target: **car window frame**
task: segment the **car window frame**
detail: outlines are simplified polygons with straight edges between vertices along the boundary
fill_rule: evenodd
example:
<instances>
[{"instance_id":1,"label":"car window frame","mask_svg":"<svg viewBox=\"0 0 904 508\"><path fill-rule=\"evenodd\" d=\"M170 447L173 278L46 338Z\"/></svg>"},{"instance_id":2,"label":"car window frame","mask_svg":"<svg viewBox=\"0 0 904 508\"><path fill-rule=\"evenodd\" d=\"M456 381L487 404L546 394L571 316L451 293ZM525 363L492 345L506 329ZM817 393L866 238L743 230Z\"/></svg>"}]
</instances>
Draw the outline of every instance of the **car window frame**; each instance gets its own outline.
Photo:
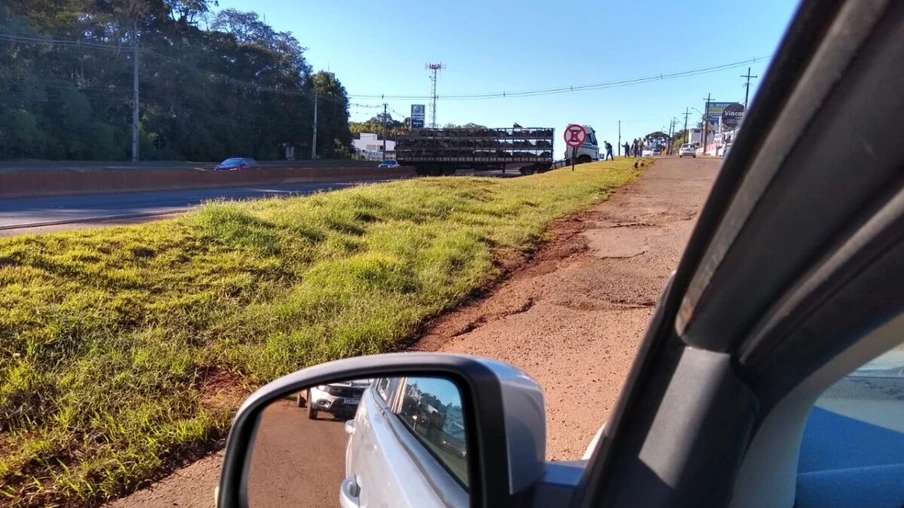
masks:
<instances>
[{"instance_id":1,"label":"car window frame","mask_svg":"<svg viewBox=\"0 0 904 508\"><path fill-rule=\"evenodd\" d=\"M375 393L374 400L392 432L415 464L424 471L427 481L441 497L449 498L448 506L460 506L454 499L463 497L473 502L472 496L480 494L471 490L470 486L464 486L455 475L450 472L416 436L396 414L396 409L401 403L401 389L404 385L401 380L409 378L405 377L392 378L389 402L384 401L377 393L375 383L369 388ZM479 472L474 470L468 459L468 479L476 478Z\"/></svg>"},{"instance_id":2,"label":"car window frame","mask_svg":"<svg viewBox=\"0 0 904 508\"><path fill-rule=\"evenodd\" d=\"M404 390L410 377L405 377L396 388L396 397L395 404L390 412L402 426L408 434L414 438L422 447L447 473L452 478L468 493L470 490L470 481L473 473L470 469L469 465L469 461L465 458L465 465L468 476L468 484L461 480L451 469L431 448L424 438L417 434L407 421L404 420L400 414L404 396ZM467 430L463 425L463 430L465 434L465 448L467 449L469 441ZM463 414L465 413L464 401L461 401Z\"/></svg>"}]
</instances>

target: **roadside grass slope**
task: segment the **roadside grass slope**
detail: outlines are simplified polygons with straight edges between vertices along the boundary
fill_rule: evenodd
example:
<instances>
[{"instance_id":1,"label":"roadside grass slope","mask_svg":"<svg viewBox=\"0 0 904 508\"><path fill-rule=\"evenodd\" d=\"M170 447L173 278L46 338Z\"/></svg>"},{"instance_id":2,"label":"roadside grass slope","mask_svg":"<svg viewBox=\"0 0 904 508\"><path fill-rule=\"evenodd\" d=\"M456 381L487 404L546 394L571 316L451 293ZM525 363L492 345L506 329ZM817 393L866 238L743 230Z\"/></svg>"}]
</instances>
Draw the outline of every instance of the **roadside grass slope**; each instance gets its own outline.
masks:
<instances>
[{"instance_id":1,"label":"roadside grass slope","mask_svg":"<svg viewBox=\"0 0 904 508\"><path fill-rule=\"evenodd\" d=\"M461 303L471 292L499 277L498 257L533 247L551 221L606 198L610 190L637 177L632 161L622 159L516 179L428 178L366 186L300 198L210 204L177 219L124 227L0 239L0 504L85 506L120 495L174 467L177 459L194 456L223 434L242 397L264 382L306 366L338 358L391 351L428 319Z\"/></svg>"}]
</instances>

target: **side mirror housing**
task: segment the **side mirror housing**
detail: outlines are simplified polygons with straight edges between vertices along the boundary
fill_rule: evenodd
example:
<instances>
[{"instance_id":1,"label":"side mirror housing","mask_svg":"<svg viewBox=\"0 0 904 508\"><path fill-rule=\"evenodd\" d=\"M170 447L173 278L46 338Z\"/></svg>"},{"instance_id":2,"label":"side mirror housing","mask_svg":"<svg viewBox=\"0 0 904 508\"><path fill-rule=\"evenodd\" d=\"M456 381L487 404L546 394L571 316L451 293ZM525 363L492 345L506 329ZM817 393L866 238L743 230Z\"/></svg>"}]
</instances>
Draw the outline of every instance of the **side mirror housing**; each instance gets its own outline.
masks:
<instances>
[{"instance_id":1,"label":"side mirror housing","mask_svg":"<svg viewBox=\"0 0 904 508\"><path fill-rule=\"evenodd\" d=\"M404 378L423 376L451 381L460 393L461 414L467 438L466 452L469 505L474 506L499 507L515 506L519 497L546 475L546 421L544 396L538 384L525 373L504 363L472 356L428 353L395 353L352 358L322 364L298 371L269 383L252 394L239 409L228 437L219 486L216 495L218 508L257 508L248 504L248 482L251 457L264 409L301 391L345 380ZM343 433L352 436L361 426L350 420ZM309 406L315 402L309 399L304 402ZM338 484L334 496L340 497Z\"/></svg>"}]
</instances>

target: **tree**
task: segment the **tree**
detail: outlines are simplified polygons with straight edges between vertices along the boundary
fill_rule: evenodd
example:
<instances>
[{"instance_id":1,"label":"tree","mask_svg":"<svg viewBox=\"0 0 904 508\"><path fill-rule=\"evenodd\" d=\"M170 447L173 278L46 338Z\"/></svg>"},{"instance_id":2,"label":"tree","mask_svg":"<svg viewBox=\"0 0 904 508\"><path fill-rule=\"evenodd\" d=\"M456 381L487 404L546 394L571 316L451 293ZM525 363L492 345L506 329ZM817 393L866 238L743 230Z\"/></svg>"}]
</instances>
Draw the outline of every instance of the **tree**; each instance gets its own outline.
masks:
<instances>
[{"instance_id":1,"label":"tree","mask_svg":"<svg viewBox=\"0 0 904 508\"><path fill-rule=\"evenodd\" d=\"M318 94L318 151L322 157L343 156L348 152L335 146L350 146L347 93L335 75L325 72L315 73L305 58L305 49L290 32L277 32L255 13L229 9L213 14L214 0L5 0L0 3L0 32L25 36L28 40L0 42L0 158L79 159L128 159L130 148L133 52L130 33L137 30L141 98L139 105L141 155L143 159L218 160L235 154L267 159L280 157L286 144L310 150L313 131L314 95ZM68 42L34 42L40 39L54 39Z\"/></svg>"},{"instance_id":2,"label":"tree","mask_svg":"<svg viewBox=\"0 0 904 508\"><path fill-rule=\"evenodd\" d=\"M662 149L668 144L670 139L669 135L663 132L659 131L655 131L643 137L645 146L651 146L656 147Z\"/></svg>"}]
</instances>

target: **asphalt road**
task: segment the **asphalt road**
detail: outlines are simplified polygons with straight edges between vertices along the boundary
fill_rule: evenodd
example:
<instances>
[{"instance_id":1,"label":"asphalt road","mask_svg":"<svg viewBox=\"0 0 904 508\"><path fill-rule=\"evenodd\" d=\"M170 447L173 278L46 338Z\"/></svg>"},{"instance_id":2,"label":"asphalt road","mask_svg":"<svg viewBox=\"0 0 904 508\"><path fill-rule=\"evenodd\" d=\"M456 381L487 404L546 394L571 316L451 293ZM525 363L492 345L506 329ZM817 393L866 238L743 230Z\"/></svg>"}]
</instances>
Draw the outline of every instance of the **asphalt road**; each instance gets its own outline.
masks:
<instances>
[{"instance_id":1,"label":"asphalt road","mask_svg":"<svg viewBox=\"0 0 904 508\"><path fill-rule=\"evenodd\" d=\"M72 196L49 197L0 200L0 233L18 234L53 225L84 223L118 219L135 219L146 216L180 213L207 201L219 199L239 200L277 196L302 195L354 186L363 183L358 181L311 183L206 189Z\"/></svg>"},{"instance_id":2,"label":"asphalt road","mask_svg":"<svg viewBox=\"0 0 904 508\"><path fill-rule=\"evenodd\" d=\"M348 437L344 429L344 420L330 419L328 415L321 415L317 421L308 419L306 409L297 407L294 400L277 401L265 410L258 429L252 455L248 481L248 499L250 507L291 507L332 508L338 505L340 485L345 475L345 451Z\"/></svg>"}]
</instances>

